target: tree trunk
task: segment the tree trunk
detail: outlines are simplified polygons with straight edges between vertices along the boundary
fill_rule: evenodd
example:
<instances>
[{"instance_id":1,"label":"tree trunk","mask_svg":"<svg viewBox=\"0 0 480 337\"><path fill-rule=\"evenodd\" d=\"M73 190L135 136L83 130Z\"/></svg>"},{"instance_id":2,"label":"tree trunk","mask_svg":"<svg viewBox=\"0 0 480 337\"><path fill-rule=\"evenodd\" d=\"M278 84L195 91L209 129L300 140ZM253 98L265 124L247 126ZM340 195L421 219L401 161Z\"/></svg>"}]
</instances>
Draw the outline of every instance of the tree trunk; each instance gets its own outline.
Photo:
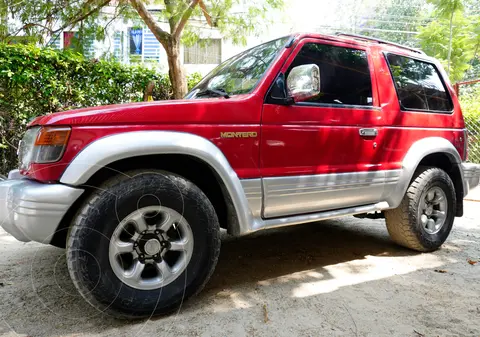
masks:
<instances>
[{"instance_id":1,"label":"tree trunk","mask_svg":"<svg viewBox=\"0 0 480 337\"><path fill-rule=\"evenodd\" d=\"M0 41L4 42L3 41L8 34L8 7L5 0L0 0Z\"/></svg>"},{"instance_id":2,"label":"tree trunk","mask_svg":"<svg viewBox=\"0 0 480 337\"><path fill-rule=\"evenodd\" d=\"M172 85L173 91L173 95L175 99L181 99L186 95L188 90L186 78L186 74L182 63L180 57L180 47L179 42L172 39L171 38L166 47L166 51L168 60L169 70L169 77Z\"/></svg>"},{"instance_id":3,"label":"tree trunk","mask_svg":"<svg viewBox=\"0 0 480 337\"><path fill-rule=\"evenodd\" d=\"M448 58L448 63L447 74L450 75L451 60L452 46L453 28L453 20L454 12L453 10L450 19L450 34L449 39Z\"/></svg>"},{"instance_id":4,"label":"tree trunk","mask_svg":"<svg viewBox=\"0 0 480 337\"><path fill-rule=\"evenodd\" d=\"M165 49L167 56L169 67L169 77L172 85L174 97L176 99L181 99L186 95L188 90L185 71L180 56L180 43L181 33L186 23L193 11L194 7L198 4L199 0L192 0L183 13L179 22L177 23L175 18L170 18L169 22L171 30L172 30L170 34L162 29L153 15L148 10L143 0L130 0L130 2L145 23ZM173 11L173 3L170 1L164 1L170 11Z\"/></svg>"}]
</instances>

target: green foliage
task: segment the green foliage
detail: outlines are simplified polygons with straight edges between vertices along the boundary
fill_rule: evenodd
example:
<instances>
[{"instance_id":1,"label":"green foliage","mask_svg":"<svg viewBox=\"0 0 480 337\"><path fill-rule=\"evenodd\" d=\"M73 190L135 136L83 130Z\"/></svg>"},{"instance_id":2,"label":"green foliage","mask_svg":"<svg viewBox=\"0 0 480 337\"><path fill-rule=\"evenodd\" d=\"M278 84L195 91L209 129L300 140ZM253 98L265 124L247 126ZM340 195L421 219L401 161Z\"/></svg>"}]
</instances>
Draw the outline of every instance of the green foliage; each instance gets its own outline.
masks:
<instances>
[{"instance_id":1,"label":"green foliage","mask_svg":"<svg viewBox=\"0 0 480 337\"><path fill-rule=\"evenodd\" d=\"M470 62L470 64L469 68L464 75L464 79L467 80L476 79L480 78L480 58L477 51L477 56L473 58Z\"/></svg>"},{"instance_id":2,"label":"green foliage","mask_svg":"<svg viewBox=\"0 0 480 337\"><path fill-rule=\"evenodd\" d=\"M221 1L205 1L208 14L212 17L212 25L219 30L224 37L231 40L233 44L241 45L245 45L247 36L261 34L268 26L272 17L271 15L274 10L280 10L284 5L284 0L254 0L250 1L238 0L225 0ZM195 19L188 22L182 37L182 42L186 45L192 45L202 37L201 33L205 34L205 30L198 29L198 23ZM198 5L192 14L192 18L198 18L204 15L200 7ZM238 8L242 8L241 12Z\"/></svg>"},{"instance_id":3,"label":"green foliage","mask_svg":"<svg viewBox=\"0 0 480 337\"><path fill-rule=\"evenodd\" d=\"M99 40L104 40L106 29L112 22L112 17L122 17L126 19L139 18L127 1L117 1L114 10L102 11L102 8L109 5L110 1L104 0L86 0L80 1L58 0L41 0L29 1L7 0L0 0L0 16L8 14L16 20L15 25L9 24L8 20L0 20L0 38L0 42L7 42L14 36L18 35L34 37L41 45L46 45L51 38L55 38L65 30L73 30L78 31L78 38L82 41L94 39ZM77 51L83 52L81 43L77 45ZM5 32L8 34L1 34L1 32Z\"/></svg>"},{"instance_id":4,"label":"green foliage","mask_svg":"<svg viewBox=\"0 0 480 337\"><path fill-rule=\"evenodd\" d=\"M414 47L420 47L429 55L440 59L446 69L450 69L450 80L457 81L467 78L480 78L480 1L476 0L386 0L380 2L374 11L358 29L359 33L376 37ZM450 43L450 32L452 36Z\"/></svg>"},{"instance_id":5,"label":"green foliage","mask_svg":"<svg viewBox=\"0 0 480 337\"><path fill-rule=\"evenodd\" d=\"M466 76L474 76L478 74L475 66L479 51L480 43L480 17L478 14L478 4L468 0L430 0L428 1L435 6L431 16L432 21L426 27L419 27L420 35L419 33L418 38L423 50L428 54L437 58L442 62L447 70L452 81L458 81L462 79Z\"/></svg>"},{"instance_id":6,"label":"green foliage","mask_svg":"<svg viewBox=\"0 0 480 337\"><path fill-rule=\"evenodd\" d=\"M463 11L464 7L464 1L462 0L428 0L428 2L432 4L435 8L437 13L437 16L440 18L450 19L453 14Z\"/></svg>"},{"instance_id":7,"label":"green foliage","mask_svg":"<svg viewBox=\"0 0 480 337\"><path fill-rule=\"evenodd\" d=\"M152 81L156 83L153 95L156 100L169 99L172 94L172 89L167 75L158 73L153 69L137 66L128 66L112 61L88 60L81 55L70 51L61 52L51 49L43 49L30 45L0 45L0 150L0 172L4 173L16 165L15 149L27 123L33 118L40 115L83 107L141 101L147 84ZM195 74L189 78L189 85L193 86L198 81L199 75Z\"/></svg>"},{"instance_id":8,"label":"green foliage","mask_svg":"<svg viewBox=\"0 0 480 337\"><path fill-rule=\"evenodd\" d=\"M460 101L466 126L468 133L468 139L469 161L473 162L480 163L480 84L473 86L460 87Z\"/></svg>"},{"instance_id":9,"label":"green foliage","mask_svg":"<svg viewBox=\"0 0 480 337\"><path fill-rule=\"evenodd\" d=\"M477 37L473 33L473 27L475 23L473 19L466 17L461 13L456 13L453 18L451 61L451 69L449 77L453 81L458 81L462 79L465 73L470 67L472 58L474 54ZM421 27L418 37L422 48L428 55L433 56L440 60L447 69L447 63L449 43L449 19L439 19L432 22L425 27Z\"/></svg>"},{"instance_id":10,"label":"green foliage","mask_svg":"<svg viewBox=\"0 0 480 337\"><path fill-rule=\"evenodd\" d=\"M115 19L127 21L132 20L135 27L143 28L146 24L142 20L129 1L83 0L73 2L66 0L38 0L32 1L0 0L0 42L9 42L13 36L20 35L35 37L41 44L45 45L67 29L74 30L78 33L78 39L82 41L103 41L106 37L106 31ZM268 25L271 11L281 9L284 5L284 0L255 0L246 2L242 0L230 0L212 1L204 0L206 13L197 5L189 16L182 39L186 45L192 45L199 40L206 31L199 23L207 15L211 18L213 26L219 30L223 36L232 40L234 44L245 44L247 36L256 33L260 34ZM162 11L157 11L154 15L159 22L169 21L176 26L189 7L190 0L155 0L153 1L142 1L147 5L152 4L165 6ZM22 25L18 27L9 26L6 20L2 20L3 11L13 16ZM84 44L78 43L75 51L82 53ZM101 10L108 6L109 10Z\"/></svg>"},{"instance_id":11,"label":"green foliage","mask_svg":"<svg viewBox=\"0 0 480 337\"><path fill-rule=\"evenodd\" d=\"M199 83L203 76L199 73L193 73L189 76L187 76L187 82L188 88L189 90L193 88L195 85Z\"/></svg>"},{"instance_id":12,"label":"green foliage","mask_svg":"<svg viewBox=\"0 0 480 337\"><path fill-rule=\"evenodd\" d=\"M182 98L187 92L184 69L181 65L179 48L181 42L187 45L192 45L201 38L209 38L210 26L216 28L225 38L229 38L236 44L246 44L246 37L255 33L260 34L269 24L269 13L283 7L283 0L206 0L192 2L191 0L123 0L119 1L103 0L78 0L73 2L68 0L38 0L32 1L0 0L0 42L9 42L13 36L22 35L34 37L43 47L54 41L66 30L75 31L74 45L75 50L85 55L94 40L104 40L109 26L118 19L134 23L134 26L148 27L165 49L169 62L169 75L173 85L174 98ZM161 10L152 11L148 8L152 5L160 5ZM9 27L9 15L13 18L12 22L16 27ZM162 22L169 23L167 31Z\"/></svg>"}]
</instances>

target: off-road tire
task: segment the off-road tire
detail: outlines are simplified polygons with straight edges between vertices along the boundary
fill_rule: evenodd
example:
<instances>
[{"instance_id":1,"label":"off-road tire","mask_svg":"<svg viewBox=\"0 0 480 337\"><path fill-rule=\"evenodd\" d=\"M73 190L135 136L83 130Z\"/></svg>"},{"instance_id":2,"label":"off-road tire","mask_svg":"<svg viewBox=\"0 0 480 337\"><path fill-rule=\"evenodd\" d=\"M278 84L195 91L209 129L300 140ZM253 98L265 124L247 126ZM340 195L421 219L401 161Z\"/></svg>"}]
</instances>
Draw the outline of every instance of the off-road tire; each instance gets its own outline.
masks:
<instances>
[{"instance_id":1,"label":"off-road tire","mask_svg":"<svg viewBox=\"0 0 480 337\"><path fill-rule=\"evenodd\" d=\"M169 172L156 170L135 170L114 177L95 190L85 201L74 218L67 240L67 262L69 272L75 286L86 301L99 310L118 318L139 318L171 313L180 307L184 300L200 292L214 271L220 251L220 230L218 218L210 201L196 185L182 177ZM175 210L184 217L191 227L194 238L193 254L186 268L176 280L159 289L151 290L140 290L127 286L115 275L109 261L109 240L120 221L136 208L148 206L159 201L165 206Z\"/></svg>"},{"instance_id":2,"label":"off-road tire","mask_svg":"<svg viewBox=\"0 0 480 337\"><path fill-rule=\"evenodd\" d=\"M396 243L402 246L421 252L429 252L438 249L446 240L452 228L455 216L456 202L456 198L455 189L452 181L446 172L439 168L433 167L420 167L416 172L412 181L401 203L398 208L385 211L386 225L391 238ZM434 186L438 186L446 193L448 209L445 222L439 232L434 234L430 234L426 232L421 224L420 217L419 203L423 192Z\"/></svg>"}]
</instances>

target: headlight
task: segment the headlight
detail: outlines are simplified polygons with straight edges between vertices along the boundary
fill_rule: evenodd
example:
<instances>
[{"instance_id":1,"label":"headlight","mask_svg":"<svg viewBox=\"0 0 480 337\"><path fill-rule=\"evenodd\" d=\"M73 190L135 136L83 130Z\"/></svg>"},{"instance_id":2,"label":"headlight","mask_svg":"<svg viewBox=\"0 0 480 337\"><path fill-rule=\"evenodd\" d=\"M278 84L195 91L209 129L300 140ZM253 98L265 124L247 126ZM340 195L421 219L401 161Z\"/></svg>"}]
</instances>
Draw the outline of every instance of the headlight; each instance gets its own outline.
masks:
<instances>
[{"instance_id":1,"label":"headlight","mask_svg":"<svg viewBox=\"0 0 480 337\"><path fill-rule=\"evenodd\" d=\"M20 170L28 170L31 163L48 163L55 162L61 159L67 143L71 130L69 127L35 127L28 129L19 145L18 153L20 162Z\"/></svg>"},{"instance_id":2,"label":"headlight","mask_svg":"<svg viewBox=\"0 0 480 337\"><path fill-rule=\"evenodd\" d=\"M28 129L19 144L17 153L19 158L20 166L19 164L21 170L28 170L31 162L34 155L34 144L40 130L40 127L33 127Z\"/></svg>"}]
</instances>

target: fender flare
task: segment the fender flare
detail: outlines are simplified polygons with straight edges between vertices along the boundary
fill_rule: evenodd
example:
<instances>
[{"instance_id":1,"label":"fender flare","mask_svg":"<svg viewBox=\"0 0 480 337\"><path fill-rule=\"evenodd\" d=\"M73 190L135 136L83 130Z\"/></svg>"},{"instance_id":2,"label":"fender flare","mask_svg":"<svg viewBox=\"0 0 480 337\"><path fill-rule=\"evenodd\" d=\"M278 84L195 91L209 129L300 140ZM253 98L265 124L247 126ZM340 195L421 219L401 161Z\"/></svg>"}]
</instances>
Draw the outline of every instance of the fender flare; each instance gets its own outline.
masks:
<instances>
[{"instance_id":1,"label":"fender flare","mask_svg":"<svg viewBox=\"0 0 480 337\"><path fill-rule=\"evenodd\" d=\"M242 185L237 175L220 149L210 141L202 137L189 133L166 131L133 131L106 136L89 144L73 159L60 178L61 183L73 186L85 184L98 170L118 160L140 156L160 154L180 154L192 156L201 160L211 167L222 181L234 205L238 221L238 228L232 228L232 234L247 233L254 220Z\"/></svg>"},{"instance_id":2,"label":"fender flare","mask_svg":"<svg viewBox=\"0 0 480 337\"><path fill-rule=\"evenodd\" d=\"M451 142L444 138L440 137L429 137L417 141L410 147L402 162L402 170L396 187L390 195L386 198L390 208L395 208L399 206L406 192L416 170L423 159L430 154L441 153L446 155L452 164L457 166L460 171L463 186L465 191L466 182L463 173L462 164L461 166L462 160L458 152Z\"/></svg>"}]
</instances>

